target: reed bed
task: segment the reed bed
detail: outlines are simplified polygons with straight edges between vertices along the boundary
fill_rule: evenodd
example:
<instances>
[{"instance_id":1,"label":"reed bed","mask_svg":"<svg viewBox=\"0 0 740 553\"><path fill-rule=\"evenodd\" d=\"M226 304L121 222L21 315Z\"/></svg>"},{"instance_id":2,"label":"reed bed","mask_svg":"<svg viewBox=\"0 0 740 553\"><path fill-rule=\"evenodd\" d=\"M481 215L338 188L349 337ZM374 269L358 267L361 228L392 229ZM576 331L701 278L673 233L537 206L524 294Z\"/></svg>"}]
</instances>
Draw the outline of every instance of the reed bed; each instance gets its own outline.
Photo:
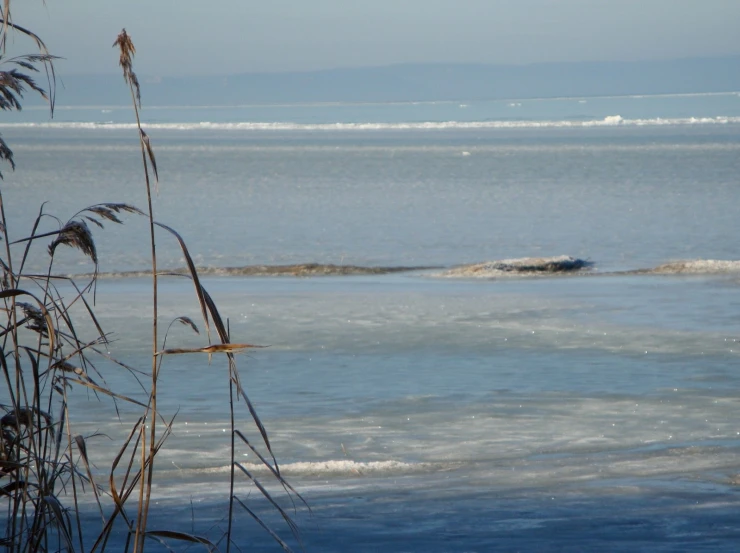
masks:
<instances>
[{"instance_id":1,"label":"reed bed","mask_svg":"<svg viewBox=\"0 0 740 553\"><path fill-rule=\"evenodd\" d=\"M0 301L0 335L2 378L0 393L0 503L5 512L5 523L0 535L0 545L9 552L84 551L142 552L153 540L172 550L199 546L209 551L240 549L234 538L234 523L240 516L256 520L286 552L292 550L288 541L300 544L299 530L282 504L287 498L292 508L304 500L283 477L265 428L244 389L234 355L258 345L232 342L228 326L204 286L181 234L155 218L151 200L159 175L152 144L140 121L141 89L132 65L136 48L124 29L115 41L125 82L130 91L141 153L145 211L128 204L111 202L86 207L65 222L54 217L42 206L24 236L7 226L6 207L0 185ZM174 414L160 412L157 399L168 392L159 386L159 373L172 354L219 356L226 365L223 387L213 391L227 397L225 417L229 419L230 470L228 476L228 512L224 514L225 528L214 537L150 526L149 511L155 496L156 461L173 430ZM151 366L145 369L114 360L107 353L108 335L96 318L94 301L99 262L93 231L122 223L125 218L146 223L150 232L152 299L152 339ZM54 58L37 35L11 21L10 0L5 0L0 10L0 109L20 111L24 93L31 92L47 97L53 115L55 92ZM134 407L137 413L109 466L100 468L92 440L76 430L69 397L86 392L108 402L114 415L124 403ZM185 314L172 321L159 320L158 279L184 277L192 280L194 301L202 320L197 324ZM162 229L182 251L187 267L180 275L167 275L158 271L156 229ZM145 401L120 393L107 384L105 368L111 364L140 381L147 391ZM72 277L54 272L55 256L63 249L74 249L91 263L88 276ZM278 499L234 455L238 447L247 447L265 466L263 473L277 482L286 495ZM289 538L283 539L250 504L246 496L255 489L283 519ZM193 347L165 348L167 333L175 321L192 329L196 343ZM4 52L9 32L30 40L39 52L9 59ZM25 270L28 258L39 253L48 257L45 273L31 273ZM92 529L82 503L92 497L100 524ZM0 137L0 159L15 170L12 149ZM251 422L247 428L238 427L238 409L245 409ZM84 335L80 328L94 328L93 336ZM31 248L40 242L46 249ZM36 83L45 77L46 86Z\"/></svg>"}]
</instances>

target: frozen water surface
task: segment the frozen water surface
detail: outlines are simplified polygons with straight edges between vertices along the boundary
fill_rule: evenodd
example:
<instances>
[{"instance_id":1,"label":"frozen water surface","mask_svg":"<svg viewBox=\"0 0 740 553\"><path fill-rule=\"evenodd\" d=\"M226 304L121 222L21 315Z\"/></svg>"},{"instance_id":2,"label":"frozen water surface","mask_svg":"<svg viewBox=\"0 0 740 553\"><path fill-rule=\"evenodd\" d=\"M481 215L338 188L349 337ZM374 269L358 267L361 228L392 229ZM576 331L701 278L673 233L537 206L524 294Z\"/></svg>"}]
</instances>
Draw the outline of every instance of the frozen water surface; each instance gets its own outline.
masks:
<instances>
[{"instance_id":1,"label":"frozen water surface","mask_svg":"<svg viewBox=\"0 0 740 553\"><path fill-rule=\"evenodd\" d=\"M316 107L152 110L162 128L151 130L162 179L157 218L182 231L196 261L218 273L229 267L302 263L438 267L395 274L311 278L208 276L203 280L229 322L233 340L268 346L237 358L245 386L265 424L284 474L311 506L312 516L299 504L295 514L307 551L736 551L740 530L738 519L740 280L737 249L740 157L737 96L581 99L518 102L518 120L507 121L508 104L433 105ZM159 407L175 417L172 436L158 458L151 526L215 534L224 527L229 466L228 381L224 359L173 355L163 362ZM44 209L65 219L89 203L112 200L143 204L135 137L80 110L61 111L65 125L3 127L3 137L15 145L18 170L2 183L12 237L23 237L42 199L54 199ZM130 216L125 226L94 230L102 263L96 308L102 327L111 332L110 352L139 368L149 368L150 284L145 278L123 276L147 268L145 225ZM120 421L108 402L77 388L72 395L74 429L86 435L97 476L105 482L109 465L137 412L120 403ZM439 276L452 267L564 255L588 261L589 267L573 273L527 276L495 273L453 279ZM179 315L200 318L189 280L173 277L162 281L160 314L164 326ZM241 550L274 551L277 545L246 516L238 516L237 533ZM125 371L100 363L107 382L119 392L141 398L141 388ZM237 493L285 534L287 530L256 489L242 484ZM168 348L207 343L179 323L168 332ZM181 267L183 254L163 235L158 248L162 268ZM66 252L54 266L69 274L92 270L75 252ZM247 468L263 475L253 453L243 446L236 453ZM258 434L240 404L241 426L255 442ZM99 116L125 123L116 107ZM269 131L233 123L275 123ZM270 485L283 506L291 507L283 490ZM35 269L45 268L42 244ZM365 122L360 129L330 126Z\"/></svg>"}]
</instances>

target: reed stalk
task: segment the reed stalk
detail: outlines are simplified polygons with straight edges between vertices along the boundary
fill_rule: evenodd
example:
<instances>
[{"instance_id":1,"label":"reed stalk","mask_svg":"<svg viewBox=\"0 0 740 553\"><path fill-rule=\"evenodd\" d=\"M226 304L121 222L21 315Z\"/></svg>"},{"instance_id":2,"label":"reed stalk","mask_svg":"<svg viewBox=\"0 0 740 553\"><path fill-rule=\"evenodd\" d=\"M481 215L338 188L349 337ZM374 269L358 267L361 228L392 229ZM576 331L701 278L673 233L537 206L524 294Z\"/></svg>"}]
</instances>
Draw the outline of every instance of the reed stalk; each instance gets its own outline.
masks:
<instances>
[{"instance_id":1,"label":"reed stalk","mask_svg":"<svg viewBox=\"0 0 740 553\"><path fill-rule=\"evenodd\" d=\"M301 543L296 524L265 487L236 457L237 446L247 446L288 494L303 500L281 474L265 428L244 389L234 355L258 345L232 342L228 329L209 293L203 286L185 242L179 232L155 219L152 198L159 176L152 146L141 122L141 90L133 68L134 44L124 29L113 44L120 50L120 64L131 95L142 158L147 211L122 203L103 203L84 208L65 222L47 215L42 205L28 235L16 239L8 225L5 200L0 185L0 238L5 242L0 261L0 363L5 392L0 387L0 503L5 511L5 531L0 536L0 546L11 552L77 551L94 553L108 550L143 553L149 541L201 546L215 552L223 541L227 552L235 546L234 531L239 506L274 538L280 548L290 552L290 546L238 495L241 489L255 489L280 513L297 543ZM215 539L175 530L150 528L156 458L173 430L174 417L166 418L158 409L159 374L170 355L226 355L229 402L229 493L226 531ZM122 223L122 215L147 218L152 274L152 324L151 377L146 389L147 399L140 401L110 388L98 363L126 369L136 381L143 372L107 354L107 335L94 313L94 295L98 273L98 254L89 223L96 227ZM10 0L4 0L0 12L0 109L20 109L24 93L31 91L47 99L54 114L54 59L37 36L9 20ZM164 232L175 239L187 264L184 276L193 282L195 302L200 310L208 344L168 349L166 331L162 337L159 325L157 251L156 232ZM80 388L110 401L118 414L118 401L143 409L130 426L105 476L97 473L92 437L77 434L68 396ZM59 248L75 249L93 265L90 275L74 278L54 273L54 260ZM33 41L40 53L5 59L6 32L17 32ZM48 264L45 273L33 274L24 269L32 253L31 244L47 241ZM83 525L81 496L92 493L101 521L99 530ZM237 424L236 408L242 401L258 433L258 447ZM15 169L12 151L0 136L0 158ZM42 70L47 77L49 92L38 86L30 74ZM95 334L90 339L78 334L82 317ZM175 318L199 334L196 324L186 315ZM116 541L114 532L123 531L125 539ZM49 229L48 221L58 221L58 227Z\"/></svg>"},{"instance_id":2,"label":"reed stalk","mask_svg":"<svg viewBox=\"0 0 740 553\"><path fill-rule=\"evenodd\" d=\"M135 53L135 46L124 28L114 43L114 47L118 47L120 54L119 64L122 69L124 78L129 88L138 131L144 174L151 253L152 281L152 353L150 398L151 412L146 412L144 421L150 424L148 459L143 455L147 445L145 433L142 433L142 471L147 465L146 478L142 480L134 548L134 552L137 553L144 550L144 530L147 524L153 478L157 420L158 346L158 280L154 214L152 204L152 193L149 172L149 163L151 163L155 177L158 181L155 158L147 136L142 128L139 112L141 97L138 79L133 70L133 60Z\"/></svg>"}]
</instances>

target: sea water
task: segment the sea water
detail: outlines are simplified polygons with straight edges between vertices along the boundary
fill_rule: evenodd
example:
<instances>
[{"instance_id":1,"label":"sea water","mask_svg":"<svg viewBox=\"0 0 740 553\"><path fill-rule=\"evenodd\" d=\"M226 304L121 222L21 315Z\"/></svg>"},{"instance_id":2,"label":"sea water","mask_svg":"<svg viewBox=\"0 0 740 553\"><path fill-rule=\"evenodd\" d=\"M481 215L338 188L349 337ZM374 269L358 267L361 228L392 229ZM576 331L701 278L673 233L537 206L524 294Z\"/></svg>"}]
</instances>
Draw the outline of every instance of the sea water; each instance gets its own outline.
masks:
<instances>
[{"instance_id":1,"label":"sea water","mask_svg":"<svg viewBox=\"0 0 740 553\"><path fill-rule=\"evenodd\" d=\"M428 104L144 108L144 125L153 143L160 178L155 217L180 231L236 341L268 346L237 356L243 384L268 430L281 471L311 507L294 512L306 551L733 551L738 538L739 410L740 271L712 260L738 261L740 145L740 96L729 94L673 97L593 98ZM122 201L145 206L138 137L126 107L59 108L51 123L39 111L1 126L19 165L2 183L11 238L25 237L40 206L64 222L88 204ZM171 437L159 457L150 526L214 535L223 530L229 471L228 375L224 359L175 355L164 361L159 406L163 413L176 416ZM135 272L147 269L146 221L126 215L124 225L93 229L100 258L96 310L101 326L111 334L110 353L145 371L149 365L150 281ZM101 482L137 411L120 403L120 419L110 404L76 388L72 424L87 436ZM201 336L179 324L168 331L168 348L207 343L189 280L162 278L160 317L164 328L179 315L196 319ZM449 269L467 264L559 255L588 260L586 269L564 274L497 272L452 277ZM298 264L417 268L397 273L323 276L249 276L244 267ZM237 514L236 537L243 550L277 550L277 545L245 514ZM290 533L253 486L241 480L236 493L287 537ZM157 248L160 268L181 268L183 253L170 235L160 233ZM93 271L80 253L59 250L55 268L68 275ZM140 399L142 393L128 373L103 365L109 385ZM269 484L269 475L246 447L236 451L242 463ZM243 404L237 405L238 425L256 442L259 436ZM28 267L42 271L49 261L40 245ZM285 508L292 504L278 485L267 484ZM60 223L44 216L43 230Z\"/></svg>"}]
</instances>

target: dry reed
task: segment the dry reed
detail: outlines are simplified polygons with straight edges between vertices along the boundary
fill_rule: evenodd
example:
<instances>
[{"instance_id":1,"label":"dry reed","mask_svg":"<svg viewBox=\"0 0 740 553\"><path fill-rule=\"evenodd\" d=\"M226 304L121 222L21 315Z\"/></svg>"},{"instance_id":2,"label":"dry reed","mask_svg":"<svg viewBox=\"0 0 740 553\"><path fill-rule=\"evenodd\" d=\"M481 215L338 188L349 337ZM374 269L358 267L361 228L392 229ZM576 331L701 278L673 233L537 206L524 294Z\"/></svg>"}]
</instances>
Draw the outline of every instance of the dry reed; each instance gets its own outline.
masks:
<instances>
[{"instance_id":1,"label":"dry reed","mask_svg":"<svg viewBox=\"0 0 740 553\"><path fill-rule=\"evenodd\" d=\"M0 255L0 364L5 390L0 397L0 500L6 514L4 534L0 534L0 545L10 552L83 551L97 552L105 550L143 552L148 541L158 541L170 548L176 543L202 546L209 551L218 551L220 543L229 552L234 545L233 530L238 507L259 523L285 551L291 551L289 544L264 522L240 494L239 489L256 489L283 518L294 539L300 544L297 525L262 483L236 459L237 444L250 448L287 493L303 500L282 476L266 431L242 385L234 354L258 345L233 342L214 301L202 284L183 237L172 228L154 220L150 174L159 180L153 147L140 122L141 88L133 69L134 43L124 29L113 44L119 49L121 69L131 95L141 149L147 211L122 203L97 204L84 209L52 231L38 232L44 211L41 207L28 236L11 240L0 186L0 234L5 250ZM173 430L173 417L158 411L158 376L168 355L197 353L225 356L228 369L230 463L228 525L224 533L213 538L175 530L149 528L149 512L153 497L156 459ZM94 291L98 270L98 254L90 225L101 230L107 223L122 224L122 214L146 218L150 232L152 295L152 350L146 401L140 401L111 389L98 367L101 358L129 370L134 378L145 372L114 359L101 346L108 340L87 297ZM174 238L188 264L184 275L192 281L208 344L182 348L166 348L167 333L160 337L158 306L158 280L156 228L161 228ZM0 64L10 64L10 70L0 70L0 109L20 109L24 93L29 90L46 97L54 114L54 58L36 35L10 21L10 0L5 0L0 10ZM117 414L119 401L141 408L104 477L94 467L95 452L90 447L89 438L75 431L67 396L80 388L110 399ZM76 249L93 264L93 271L81 281L54 273L53 263L59 247ZM37 45L39 53L4 60L7 33L13 30L29 38ZM48 239L48 268L43 275L24 271L33 243ZM102 522L97 530L83 526L81 499L85 493L93 496ZM245 430L237 428L235 411L242 402L257 430L259 446L250 441ZM80 312L97 334L90 339L77 334ZM42 69L48 78L50 94L40 88L28 74ZM12 150L0 138L0 158L15 169ZM186 325L199 335L198 326L186 315L171 320ZM124 539L116 537L122 527Z\"/></svg>"}]
</instances>

